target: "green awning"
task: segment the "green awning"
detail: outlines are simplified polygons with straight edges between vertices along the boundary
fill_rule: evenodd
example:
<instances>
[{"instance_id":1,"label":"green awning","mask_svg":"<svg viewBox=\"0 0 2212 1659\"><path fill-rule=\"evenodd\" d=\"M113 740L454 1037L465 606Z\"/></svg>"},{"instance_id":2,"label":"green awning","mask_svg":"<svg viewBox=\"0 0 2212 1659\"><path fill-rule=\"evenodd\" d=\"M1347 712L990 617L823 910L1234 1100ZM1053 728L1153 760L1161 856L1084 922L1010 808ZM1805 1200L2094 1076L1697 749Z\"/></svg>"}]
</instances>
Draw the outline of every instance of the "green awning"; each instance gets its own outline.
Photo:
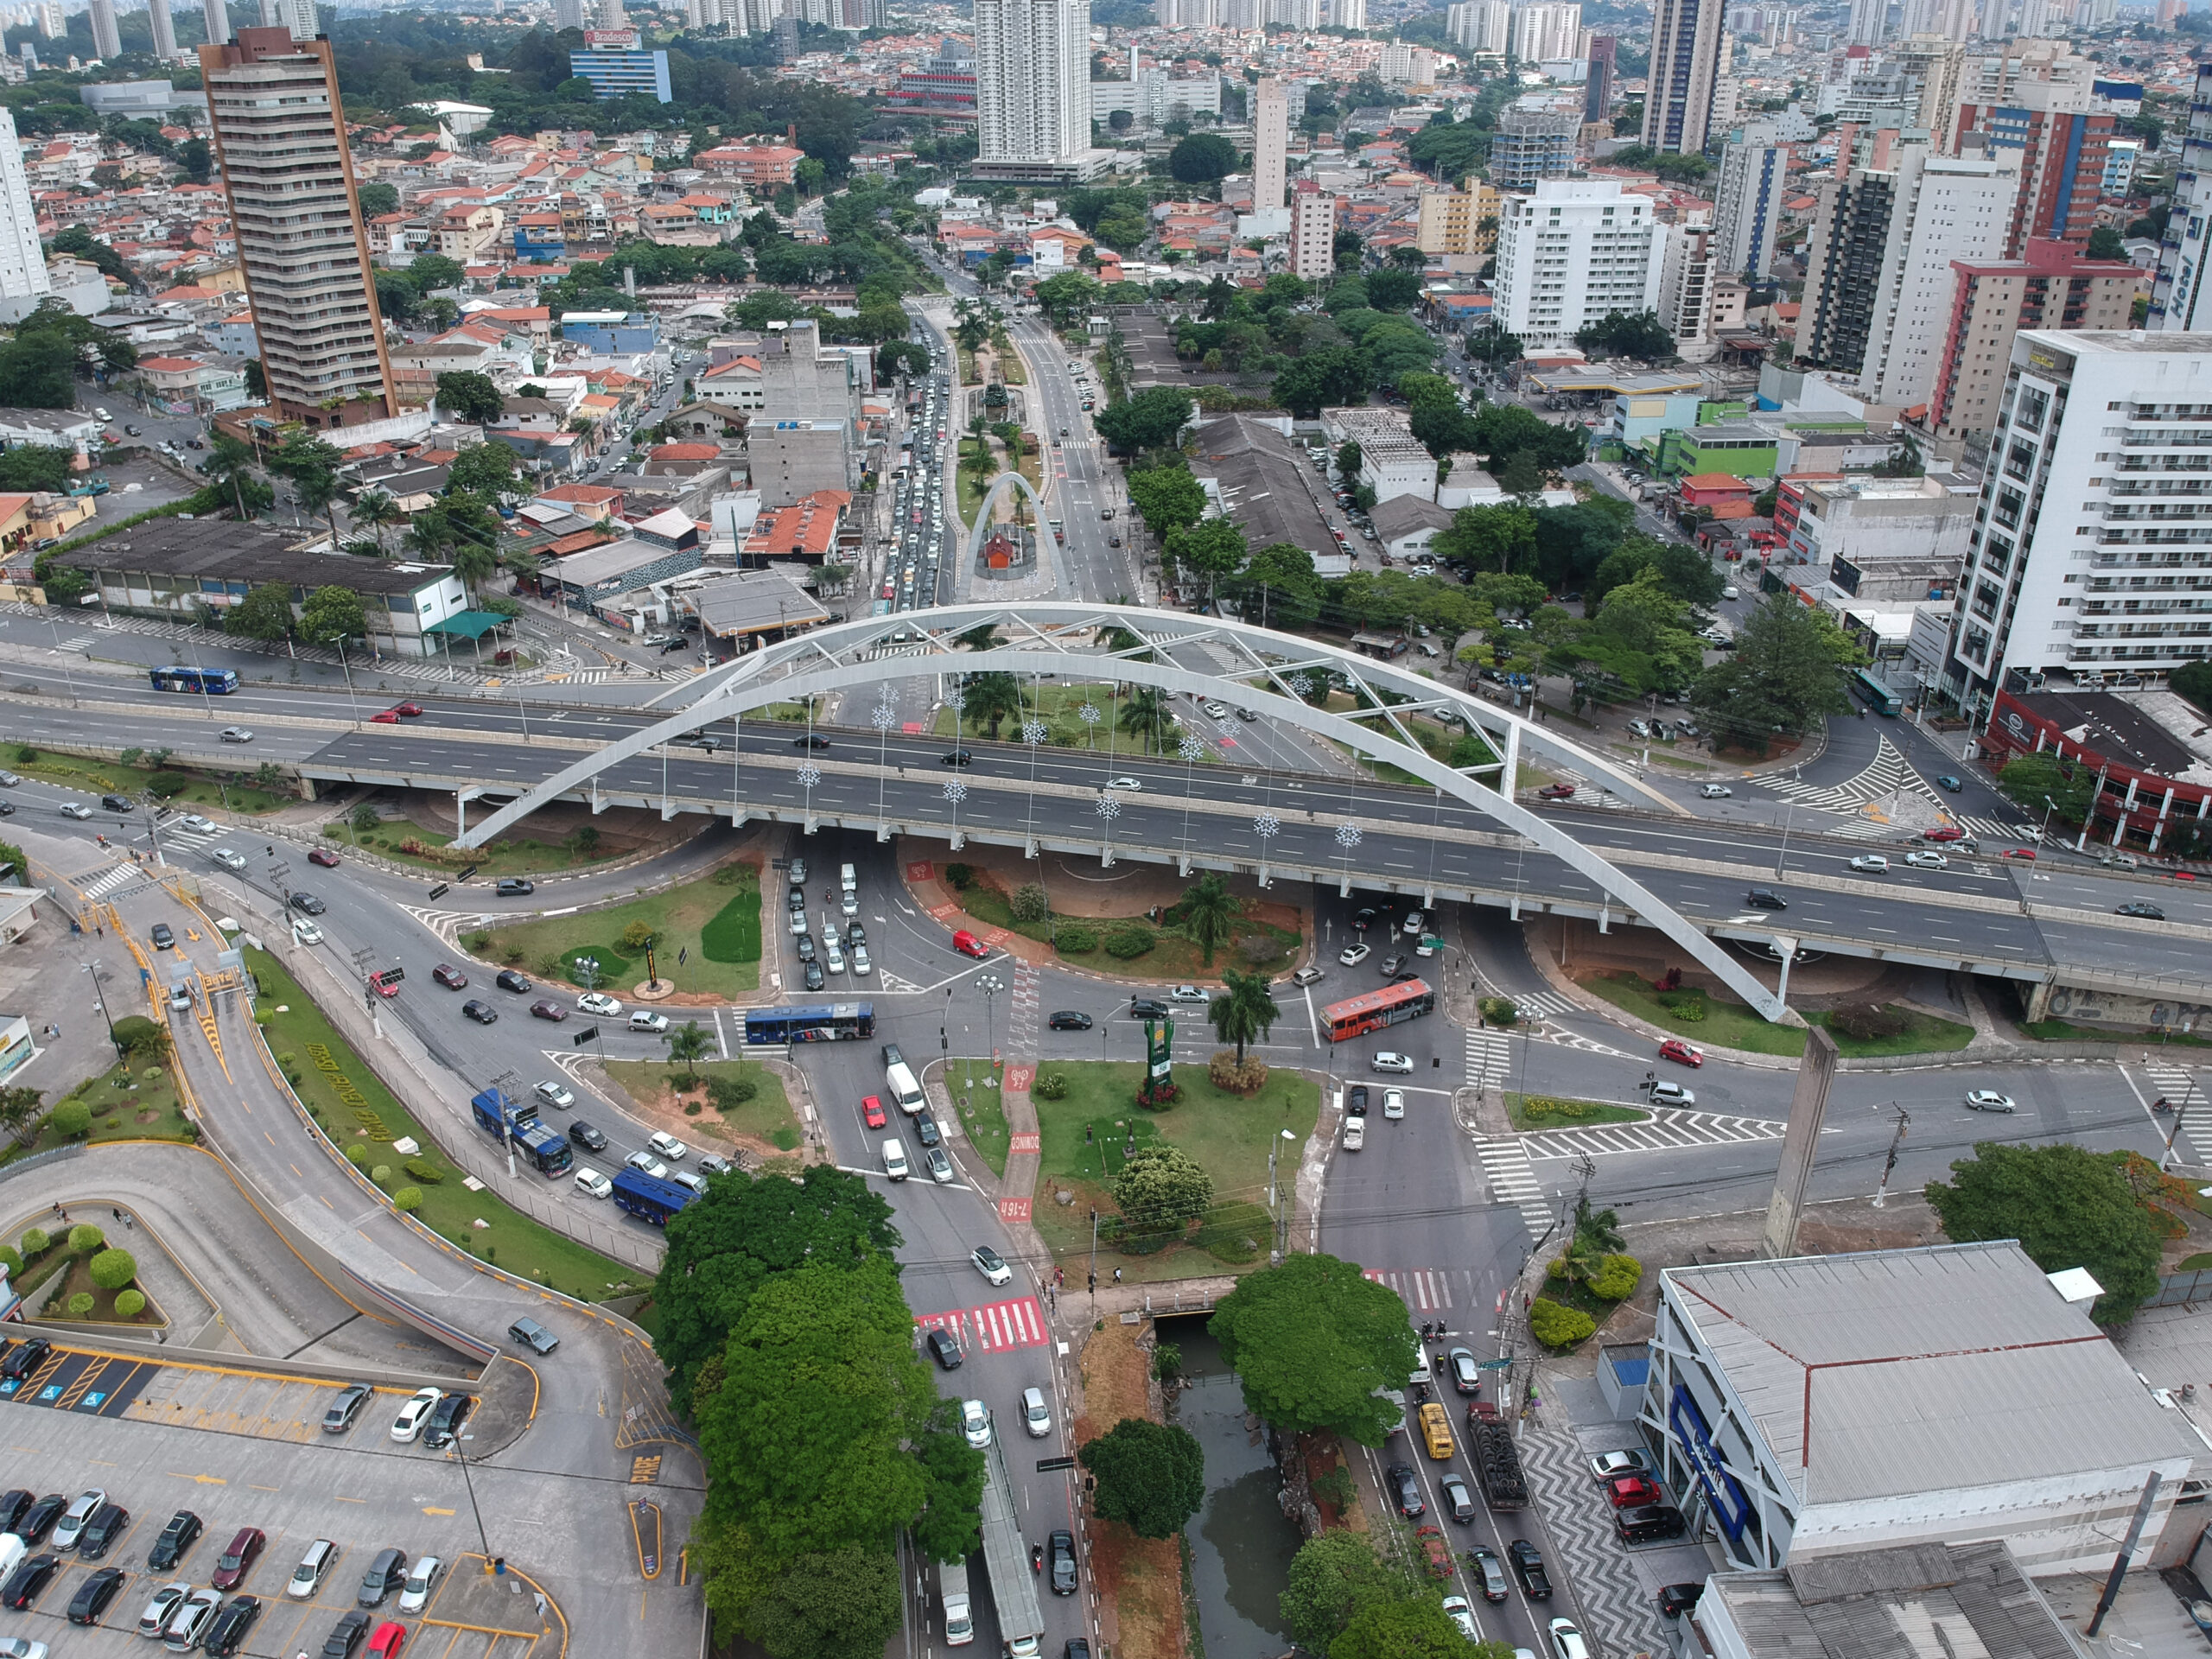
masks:
<instances>
[{"instance_id":1,"label":"green awning","mask_svg":"<svg viewBox=\"0 0 2212 1659\"><path fill-rule=\"evenodd\" d=\"M500 613L471 609L431 625L424 631L429 633L442 633L470 639L480 639L498 626L514 620Z\"/></svg>"}]
</instances>

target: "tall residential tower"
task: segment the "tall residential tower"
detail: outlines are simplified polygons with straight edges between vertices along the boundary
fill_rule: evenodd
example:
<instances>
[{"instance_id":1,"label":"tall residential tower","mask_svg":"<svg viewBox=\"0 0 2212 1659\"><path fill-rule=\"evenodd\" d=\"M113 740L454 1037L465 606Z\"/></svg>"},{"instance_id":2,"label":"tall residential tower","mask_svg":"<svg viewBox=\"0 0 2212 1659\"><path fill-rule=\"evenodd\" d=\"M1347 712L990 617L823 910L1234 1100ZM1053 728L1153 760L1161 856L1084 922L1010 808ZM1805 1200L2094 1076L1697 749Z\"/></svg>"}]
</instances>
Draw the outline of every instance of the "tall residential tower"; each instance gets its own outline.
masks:
<instances>
[{"instance_id":1,"label":"tall residential tower","mask_svg":"<svg viewBox=\"0 0 2212 1659\"><path fill-rule=\"evenodd\" d=\"M39 302L51 292L52 286L36 226L36 215L13 116L5 107L0 107L0 318L12 321L36 308Z\"/></svg>"},{"instance_id":2,"label":"tall residential tower","mask_svg":"<svg viewBox=\"0 0 2212 1659\"><path fill-rule=\"evenodd\" d=\"M974 175L988 179L1078 179L1096 174L1090 164L1090 0L975 0L978 150Z\"/></svg>"},{"instance_id":3,"label":"tall residential tower","mask_svg":"<svg viewBox=\"0 0 2212 1659\"><path fill-rule=\"evenodd\" d=\"M1719 76L1726 44L1721 0L1656 0L1649 70L1641 143L1659 151L1700 154L1707 142L1715 83Z\"/></svg>"}]
</instances>

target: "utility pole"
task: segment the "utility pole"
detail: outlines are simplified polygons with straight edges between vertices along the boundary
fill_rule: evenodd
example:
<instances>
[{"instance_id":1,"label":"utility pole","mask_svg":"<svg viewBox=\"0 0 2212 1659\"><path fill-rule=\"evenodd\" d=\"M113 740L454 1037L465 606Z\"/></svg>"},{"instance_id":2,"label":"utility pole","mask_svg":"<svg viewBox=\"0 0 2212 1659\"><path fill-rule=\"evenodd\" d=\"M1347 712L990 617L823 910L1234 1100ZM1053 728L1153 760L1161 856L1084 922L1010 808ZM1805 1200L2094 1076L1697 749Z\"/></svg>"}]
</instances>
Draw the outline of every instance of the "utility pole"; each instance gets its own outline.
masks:
<instances>
[{"instance_id":1,"label":"utility pole","mask_svg":"<svg viewBox=\"0 0 2212 1659\"><path fill-rule=\"evenodd\" d=\"M500 1117L502 1140L507 1156L507 1172L511 1179L517 1175L512 1135L513 1117L506 1091L510 1088L519 1090L520 1084L518 1074L510 1069L492 1079L491 1086L498 1098L498 1109Z\"/></svg>"},{"instance_id":2,"label":"utility pole","mask_svg":"<svg viewBox=\"0 0 2212 1659\"><path fill-rule=\"evenodd\" d=\"M1890 1179L1896 1167L1902 1142L1906 1135L1910 1122L1910 1115L1902 1106L1893 1102L1897 1112L1897 1124L1887 1153L1883 1175L1872 1206L1878 1209L1885 1208Z\"/></svg>"}]
</instances>

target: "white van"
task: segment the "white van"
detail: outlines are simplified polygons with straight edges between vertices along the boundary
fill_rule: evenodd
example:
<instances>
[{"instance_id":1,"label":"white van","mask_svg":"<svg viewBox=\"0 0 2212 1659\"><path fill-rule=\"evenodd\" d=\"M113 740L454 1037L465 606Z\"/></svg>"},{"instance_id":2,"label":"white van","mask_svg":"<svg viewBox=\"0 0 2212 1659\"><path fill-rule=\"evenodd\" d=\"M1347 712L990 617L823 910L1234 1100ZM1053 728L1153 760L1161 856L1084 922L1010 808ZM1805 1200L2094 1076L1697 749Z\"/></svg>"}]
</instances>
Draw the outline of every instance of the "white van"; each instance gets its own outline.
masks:
<instances>
[{"instance_id":1,"label":"white van","mask_svg":"<svg viewBox=\"0 0 2212 1659\"><path fill-rule=\"evenodd\" d=\"M911 1116L918 1115L925 1109L926 1098L912 1070L902 1061L887 1065L886 1074L887 1091L892 1095L903 1112Z\"/></svg>"},{"instance_id":2,"label":"white van","mask_svg":"<svg viewBox=\"0 0 2212 1659\"><path fill-rule=\"evenodd\" d=\"M26 1557L29 1552L25 1541L15 1533L0 1534L0 1576L12 1574L15 1569Z\"/></svg>"},{"instance_id":3,"label":"white van","mask_svg":"<svg viewBox=\"0 0 2212 1659\"><path fill-rule=\"evenodd\" d=\"M888 1179L895 1182L902 1182L908 1179L910 1170L902 1140L893 1136L881 1142L881 1155L884 1170Z\"/></svg>"},{"instance_id":4,"label":"white van","mask_svg":"<svg viewBox=\"0 0 2212 1659\"><path fill-rule=\"evenodd\" d=\"M948 1646L967 1645L974 1641L975 1633L966 1562L963 1561L940 1565L940 1596L944 1613L945 1641Z\"/></svg>"},{"instance_id":5,"label":"white van","mask_svg":"<svg viewBox=\"0 0 2212 1659\"><path fill-rule=\"evenodd\" d=\"M842 891L848 895L856 893L857 886L856 866L849 862L842 865L840 874Z\"/></svg>"}]
</instances>

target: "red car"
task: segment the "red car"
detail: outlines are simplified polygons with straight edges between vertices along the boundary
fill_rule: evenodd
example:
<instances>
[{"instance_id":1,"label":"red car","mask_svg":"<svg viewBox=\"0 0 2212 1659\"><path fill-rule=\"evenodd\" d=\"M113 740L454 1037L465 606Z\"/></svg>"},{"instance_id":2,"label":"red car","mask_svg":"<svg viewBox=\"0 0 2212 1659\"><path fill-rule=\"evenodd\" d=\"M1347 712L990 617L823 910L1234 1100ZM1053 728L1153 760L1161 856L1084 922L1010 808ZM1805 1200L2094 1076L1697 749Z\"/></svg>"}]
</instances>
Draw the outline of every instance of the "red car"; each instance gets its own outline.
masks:
<instances>
[{"instance_id":1,"label":"red car","mask_svg":"<svg viewBox=\"0 0 2212 1659\"><path fill-rule=\"evenodd\" d=\"M1576 785L1565 783L1556 783L1541 787L1537 792L1538 798L1547 800L1561 800L1572 798L1576 793Z\"/></svg>"},{"instance_id":2,"label":"red car","mask_svg":"<svg viewBox=\"0 0 2212 1659\"><path fill-rule=\"evenodd\" d=\"M364 1659L398 1659L406 1637L405 1627L397 1622L386 1622L374 1631L364 1653Z\"/></svg>"},{"instance_id":3,"label":"red car","mask_svg":"<svg viewBox=\"0 0 2212 1659\"><path fill-rule=\"evenodd\" d=\"M391 712L398 716L410 718L421 716L424 711L420 706L411 702L404 702L394 706Z\"/></svg>"},{"instance_id":4,"label":"red car","mask_svg":"<svg viewBox=\"0 0 2212 1659\"><path fill-rule=\"evenodd\" d=\"M219 1559L210 1581L213 1588L224 1591L233 1590L241 1583L264 1546L266 1538L261 1529L249 1527L241 1529Z\"/></svg>"},{"instance_id":5,"label":"red car","mask_svg":"<svg viewBox=\"0 0 2212 1659\"><path fill-rule=\"evenodd\" d=\"M2001 859L2030 861L2037 861L2037 855L2036 849L2022 848L2005 849L1999 855Z\"/></svg>"},{"instance_id":6,"label":"red car","mask_svg":"<svg viewBox=\"0 0 2212 1659\"><path fill-rule=\"evenodd\" d=\"M1641 1476L1624 1476L1605 1482L1604 1489L1614 1508L1619 1509L1631 1506L1663 1503L1663 1494L1655 1484Z\"/></svg>"},{"instance_id":7,"label":"red car","mask_svg":"<svg viewBox=\"0 0 2212 1659\"><path fill-rule=\"evenodd\" d=\"M554 1022L564 1021L568 1016L568 1009L549 1001L540 1001L531 1005L530 1012L534 1017Z\"/></svg>"},{"instance_id":8,"label":"red car","mask_svg":"<svg viewBox=\"0 0 2212 1659\"><path fill-rule=\"evenodd\" d=\"M1944 824L1923 832L1920 838L1927 842L1946 842L1964 839L1966 832L1960 825Z\"/></svg>"},{"instance_id":9,"label":"red car","mask_svg":"<svg viewBox=\"0 0 2212 1659\"><path fill-rule=\"evenodd\" d=\"M432 969L432 977L436 982L448 988L456 990L466 988L469 982L465 975L452 964L440 963Z\"/></svg>"},{"instance_id":10,"label":"red car","mask_svg":"<svg viewBox=\"0 0 2212 1659\"><path fill-rule=\"evenodd\" d=\"M1686 1041L1679 1039L1669 1039L1662 1042L1658 1052L1661 1058L1694 1067L1701 1066L1704 1058L1700 1051Z\"/></svg>"},{"instance_id":11,"label":"red car","mask_svg":"<svg viewBox=\"0 0 2212 1659\"><path fill-rule=\"evenodd\" d=\"M379 995L387 999L397 998L399 989L399 969L376 971L369 976L369 982Z\"/></svg>"},{"instance_id":12,"label":"red car","mask_svg":"<svg viewBox=\"0 0 2212 1659\"><path fill-rule=\"evenodd\" d=\"M381 723L396 724L399 723L399 717L396 712L385 709L369 717L369 723Z\"/></svg>"},{"instance_id":13,"label":"red car","mask_svg":"<svg viewBox=\"0 0 2212 1659\"><path fill-rule=\"evenodd\" d=\"M966 930L955 931L951 943L956 950L972 957L985 958L990 954L988 947L985 945L971 932Z\"/></svg>"},{"instance_id":14,"label":"red car","mask_svg":"<svg viewBox=\"0 0 2212 1659\"><path fill-rule=\"evenodd\" d=\"M864 1098L862 1107L865 1126L870 1129L881 1129L887 1127L887 1120L886 1111L878 1097L871 1096Z\"/></svg>"},{"instance_id":15,"label":"red car","mask_svg":"<svg viewBox=\"0 0 2212 1659\"><path fill-rule=\"evenodd\" d=\"M341 862L338 854L319 846L311 849L308 856L309 862L317 866L326 868L337 868Z\"/></svg>"}]
</instances>

